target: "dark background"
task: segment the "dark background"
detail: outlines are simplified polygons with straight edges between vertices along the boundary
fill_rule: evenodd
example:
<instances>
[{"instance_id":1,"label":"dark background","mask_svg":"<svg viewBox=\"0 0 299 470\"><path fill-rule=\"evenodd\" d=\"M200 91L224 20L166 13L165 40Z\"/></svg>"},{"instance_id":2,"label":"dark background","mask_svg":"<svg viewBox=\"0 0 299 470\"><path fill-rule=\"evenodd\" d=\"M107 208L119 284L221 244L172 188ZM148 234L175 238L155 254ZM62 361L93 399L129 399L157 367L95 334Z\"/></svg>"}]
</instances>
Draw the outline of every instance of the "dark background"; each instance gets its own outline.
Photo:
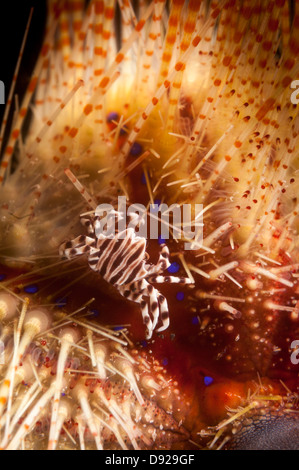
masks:
<instances>
[{"instance_id":1,"label":"dark background","mask_svg":"<svg viewBox=\"0 0 299 470\"><path fill-rule=\"evenodd\" d=\"M25 49L17 84L16 91L21 97L28 83L39 51L42 43L43 35L45 26L46 10L46 0L14 0L10 1L1 2L0 17L0 80L4 82L5 86L5 99L7 100L10 86L28 20L31 7L35 8ZM5 106L0 104L0 122L1 122Z\"/></svg>"}]
</instances>

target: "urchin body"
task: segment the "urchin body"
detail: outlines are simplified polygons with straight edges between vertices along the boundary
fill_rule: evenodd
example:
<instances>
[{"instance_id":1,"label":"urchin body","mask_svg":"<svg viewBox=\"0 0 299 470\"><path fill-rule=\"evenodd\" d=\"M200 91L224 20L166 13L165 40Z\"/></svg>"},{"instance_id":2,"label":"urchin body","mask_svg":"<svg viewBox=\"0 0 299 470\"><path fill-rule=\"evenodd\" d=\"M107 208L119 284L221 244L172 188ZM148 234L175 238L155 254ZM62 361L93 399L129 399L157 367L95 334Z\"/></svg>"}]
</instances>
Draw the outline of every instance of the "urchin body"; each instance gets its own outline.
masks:
<instances>
[{"instance_id":1,"label":"urchin body","mask_svg":"<svg viewBox=\"0 0 299 470\"><path fill-rule=\"evenodd\" d=\"M135 230L131 226L117 233L113 237L101 234L97 236L96 228L100 218L96 216L89 219L81 219L82 224L87 228L88 236L82 235L61 245L59 254L69 259L86 254L90 268L100 274L104 280L113 285L121 295L130 300L140 304L144 324L147 328L146 338L150 339L160 316L163 324L157 331L163 331L169 327L169 313L167 299L151 283L177 283L188 284L192 281L187 278L183 278L172 276L165 276L161 274L170 266L169 257L169 251L167 245L162 245L157 264L147 263L149 256L146 250L146 239L137 235ZM116 213L117 218L121 218L120 213Z\"/></svg>"}]
</instances>

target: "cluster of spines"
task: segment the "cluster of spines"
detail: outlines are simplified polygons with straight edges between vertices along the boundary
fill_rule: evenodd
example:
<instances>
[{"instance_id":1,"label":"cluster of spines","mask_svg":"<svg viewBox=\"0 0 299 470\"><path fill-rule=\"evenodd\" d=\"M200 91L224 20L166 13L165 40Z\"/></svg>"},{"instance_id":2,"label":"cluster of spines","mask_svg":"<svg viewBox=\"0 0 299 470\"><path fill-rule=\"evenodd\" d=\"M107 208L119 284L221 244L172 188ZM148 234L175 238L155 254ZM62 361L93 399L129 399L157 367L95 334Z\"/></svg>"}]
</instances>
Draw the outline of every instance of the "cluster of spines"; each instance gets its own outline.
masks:
<instances>
[{"instance_id":1,"label":"cluster of spines","mask_svg":"<svg viewBox=\"0 0 299 470\"><path fill-rule=\"evenodd\" d=\"M43 426L46 444L50 450L65 446L76 448L95 447L100 450L111 445L124 449L131 448L149 448L167 445L173 441L187 438L187 433L176 421L172 414L173 399L180 400L175 387L163 373L163 369L157 361L148 360L137 349L129 348L125 334L102 327L87 320L74 318L66 314L57 319L52 313L42 308L29 308L28 299L23 301L9 293L2 293L0 299L2 356L3 362L1 367L3 378L0 388L1 447L10 450L32 446L32 437L36 432L36 426ZM14 321L20 306L21 312L18 322Z\"/></svg>"}]
</instances>

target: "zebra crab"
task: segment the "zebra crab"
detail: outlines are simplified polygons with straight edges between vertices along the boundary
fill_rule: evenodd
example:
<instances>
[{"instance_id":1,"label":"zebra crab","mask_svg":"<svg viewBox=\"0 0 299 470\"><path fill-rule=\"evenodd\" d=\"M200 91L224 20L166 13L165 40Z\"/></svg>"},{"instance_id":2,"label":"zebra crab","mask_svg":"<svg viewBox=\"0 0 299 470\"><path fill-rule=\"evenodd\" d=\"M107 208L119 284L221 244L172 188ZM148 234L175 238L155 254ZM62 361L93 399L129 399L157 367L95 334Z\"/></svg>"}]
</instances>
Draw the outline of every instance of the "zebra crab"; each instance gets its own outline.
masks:
<instances>
[{"instance_id":1,"label":"zebra crab","mask_svg":"<svg viewBox=\"0 0 299 470\"><path fill-rule=\"evenodd\" d=\"M165 244L161 245L158 261L156 265L148 263L149 255L146 250L146 238L139 236L133 228L129 227L117 233L112 237L98 232L97 229L101 219L96 215L89 218L81 218L81 223L86 227L88 235L81 235L74 239L62 244L59 251L61 256L70 259L80 255L86 255L90 268L101 275L103 279L115 287L120 294L127 299L140 304L143 321L147 328L146 339L151 338L160 317L163 325L156 330L160 332L168 328L170 322L168 304L166 298L151 283L172 283L191 284L191 279L161 274L170 266L168 248ZM117 211L112 211L117 220L123 216Z\"/></svg>"}]
</instances>

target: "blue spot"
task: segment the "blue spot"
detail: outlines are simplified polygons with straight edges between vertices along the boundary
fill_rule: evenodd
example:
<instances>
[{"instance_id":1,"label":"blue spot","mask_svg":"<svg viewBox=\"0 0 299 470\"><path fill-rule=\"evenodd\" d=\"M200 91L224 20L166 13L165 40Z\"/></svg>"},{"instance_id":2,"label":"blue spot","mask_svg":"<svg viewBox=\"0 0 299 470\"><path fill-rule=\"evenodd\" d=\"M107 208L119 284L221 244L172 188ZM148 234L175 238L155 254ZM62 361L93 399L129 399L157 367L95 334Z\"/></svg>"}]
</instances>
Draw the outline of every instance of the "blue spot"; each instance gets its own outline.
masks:
<instances>
[{"instance_id":1,"label":"blue spot","mask_svg":"<svg viewBox=\"0 0 299 470\"><path fill-rule=\"evenodd\" d=\"M185 297L183 292L179 292L176 294L176 298L179 302L180 301L184 300L184 296Z\"/></svg>"},{"instance_id":2,"label":"blue spot","mask_svg":"<svg viewBox=\"0 0 299 470\"><path fill-rule=\"evenodd\" d=\"M38 292L39 289L37 285L29 285L25 287L24 286L24 291L29 294L33 294L37 292Z\"/></svg>"},{"instance_id":3,"label":"blue spot","mask_svg":"<svg viewBox=\"0 0 299 470\"><path fill-rule=\"evenodd\" d=\"M199 325L199 321L198 316L197 318L196 316L192 318L192 324L195 325Z\"/></svg>"},{"instance_id":4,"label":"blue spot","mask_svg":"<svg viewBox=\"0 0 299 470\"><path fill-rule=\"evenodd\" d=\"M148 344L146 340L142 340L141 343L142 347L147 347Z\"/></svg>"},{"instance_id":5,"label":"blue spot","mask_svg":"<svg viewBox=\"0 0 299 470\"><path fill-rule=\"evenodd\" d=\"M141 154L143 149L141 145L137 142L135 142L132 146L130 150L130 155L135 156L139 156Z\"/></svg>"},{"instance_id":6,"label":"blue spot","mask_svg":"<svg viewBox=\"0 0 299 470\"><path fill-rule=\"evenodd\" d=\"M67 298L65 297L63 298L57 298L55 301L56 304L58 308L60 308L64 307L67 303Z\"/></svg>"},{"instance_id":7,"label":"blue spot","mask_svg":"<svg viewBox=\"0 0 299 470\"><path fill-rule=\"evenodd\" d=\"M166 241L162 236L158 236L158 243L161 245L166 243Z\"/></svg>"},{"instance_id":8,"label":"blue spot","mask_svg":"<svg viewBox=\"0 0 299 470\"><path fill-rule=\"evenodd\" d=\"M6 277L6 275L4 274L0 274L0 281L3 281Z\"/></svg>"},{"instance_id":9,"label":"blue spot","mask_svg":"<svg viewBox=\"0 0 299 470\"><path fill-rule=\"evenodd\" d=\"M115 331L119 331L123 329L123 327L121 326L117 326L112 329Z\"/></svg>"},{"instance_id":10,"label":"blue spot","mask_svg":"<svg viewBox=\"0 0 299 470\"><path fill-rule=\"evenodd\" d=\"M175 262L171 264L167 269L169 273L177 273L179 271L180 267L181 266L177 263Z\"/></svg>"},{"instance_id":11,"label":"blue spot","mask_svg":"<svg viewBox=\"0 0 299 470\"><path fill-rule=\"evenodd\" d=\"M144 173L143 172L141 179L141 183L145 185L146 183L146 178Z\"/></svg>"},{"instance_id":12,"label":"blue spot","mask_svg":"<svg viewBox=\"0 0 299 470\"><path fill-rule=\"evenodd\" d=\"M207 386L211 385L214 381L214 379L212 377L206 376L204 378L204 384Z\"/></svg>"},{"instance_id":13,"label":"blue spot","mask_svg":"<svg viewBox=\"0 0 299 470\"><path fill-rule=\"evenodd\" d=\"M63 398L66 394L65 393L61 393L61 395Z\"/></svg>"},{"instance_id":14,"label":"blue spot","mask_svg":"<svg viewBox=\"0 0 299 470\"><path fill-rule=\"evenodd\" d=\"M95 309L91 310L91 312L93 317L97 317L99 314L99 310Z\"/></svg>"},{"instance_id":15,"label":"blue spot","mask_svg":"<svg viewBox=\"0 0 299 470\"><path fill-rule=\"evenodd\" d=\"M162 364L165 366L169 365L168 364L168 360L169 359L165 358L162 360Z\"/></svg>"},{"instance_id":16,"label":"blue spot","mask_svg":"<svg viewBox=\"0 0 299 470\"><path fill-rule=\"evenodd\" d=\"M114 112L110 112L107 116L107 122L117 121L119 120L119 116L118 113Z\"/></svg>"}]
</instances>

